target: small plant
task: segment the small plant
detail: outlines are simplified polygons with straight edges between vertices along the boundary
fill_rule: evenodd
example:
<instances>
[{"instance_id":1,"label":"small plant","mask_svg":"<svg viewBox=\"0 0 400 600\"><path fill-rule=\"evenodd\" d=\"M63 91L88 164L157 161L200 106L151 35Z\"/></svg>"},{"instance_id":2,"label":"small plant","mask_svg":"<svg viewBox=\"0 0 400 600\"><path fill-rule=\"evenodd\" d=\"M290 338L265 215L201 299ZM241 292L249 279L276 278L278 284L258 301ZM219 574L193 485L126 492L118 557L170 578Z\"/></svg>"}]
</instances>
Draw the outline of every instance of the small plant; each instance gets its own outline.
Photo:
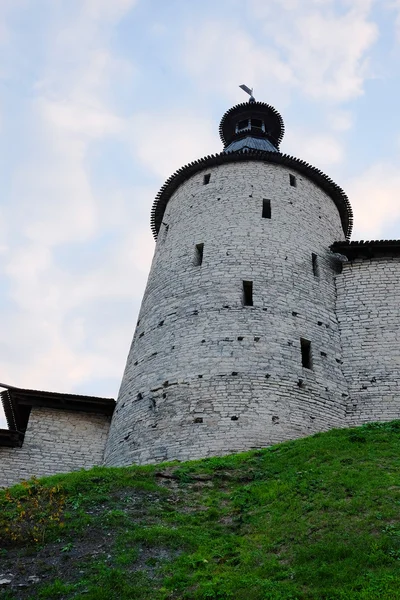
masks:
<instances>
[{"instance_id":1,"label":"small plant","mask_svg":"<svg viewBox=\"0 0 400 600\"><path fill-rule=\"evenodd\" d=\"M74 544L71 542L70 542L64 546L60 551L64 553L69 552L74 548Z\"/></svg>"},{"instance_id":2,"label":"small plant","mask_svg":"<svg viewBox=\"0 0 400 600\"><path fill-rule=\"evenodd\" d=\"M63 527L62 517L65 504L65 494L59 484L48 487L44 485L35 477L30 480L22 482L22 494L20 487L5 491L1 504L0 523L0 540L5 545L10 545L22 543L43 543L47 530Z\"/></svg>"}]
</instances>

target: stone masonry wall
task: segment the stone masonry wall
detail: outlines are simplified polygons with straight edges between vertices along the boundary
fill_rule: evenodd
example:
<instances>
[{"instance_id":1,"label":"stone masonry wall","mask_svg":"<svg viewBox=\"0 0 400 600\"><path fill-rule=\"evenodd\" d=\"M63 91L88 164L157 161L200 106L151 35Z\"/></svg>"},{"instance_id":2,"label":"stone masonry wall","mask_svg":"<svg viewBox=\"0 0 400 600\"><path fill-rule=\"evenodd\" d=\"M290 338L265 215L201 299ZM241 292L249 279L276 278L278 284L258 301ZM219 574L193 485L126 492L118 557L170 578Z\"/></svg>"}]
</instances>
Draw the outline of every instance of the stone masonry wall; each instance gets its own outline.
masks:
<instances>
[{"instance_id":1,"label":"stone masonry wall","mask_svg":"<svg viewBox=\"0 0 400 600\"><path fill-rule=\"evenodd\" d=\"M400 418L400 258L381 258L344 263L342 274L337 277L337 313L340 327L343 350L343 371L348 382L350 398L348 407L347 423L350 427L373 421L386 421Z\"/></svg>"},{"instance_id":2,"label":"stone masonry wall","mask_svg":"<svg viewBox=\"0 0 400 600\"><path fill-rule=\"evenodd\" d=\"M244 162L217 166L198 173L180 186L169 201L159 235L153 262L110 431L105 457L105 465L141 464L175 459L184 460L229 453L267 445L344 425L347 391L341 365L341 346L335 310L336 293L334 281L337 265L328 247L344 236L337 208L329 196L304 176L283 166L257 162ZM311 341L312 369L302 367L300 338ZM253 281L253 306L243 306L243 281ZM263 198L271 201L271 218L262 218ZM204 243L202 265L196 264L196 247ZM317 274L313 273L312 252L317 256ZM289 174L296 175L296 188L290 185ZM205 173L211 173L210 183L204 184Z\"/></svg>"},{"instance_id":3,"label":"stone masonry wall","mask_svg":"<svg viewBox=\"0 0 400 600\"><path fill-rule=\"evenodd\" d=\"M0 487L9 486L23 479L28 479L33 476L41 476L69 472L102 464L104 450L109 429L110 417L102 415L83 412L76 412L44 408L32 408L23 446L19 448L0 447Z\"/></svg>"}]
</instances>

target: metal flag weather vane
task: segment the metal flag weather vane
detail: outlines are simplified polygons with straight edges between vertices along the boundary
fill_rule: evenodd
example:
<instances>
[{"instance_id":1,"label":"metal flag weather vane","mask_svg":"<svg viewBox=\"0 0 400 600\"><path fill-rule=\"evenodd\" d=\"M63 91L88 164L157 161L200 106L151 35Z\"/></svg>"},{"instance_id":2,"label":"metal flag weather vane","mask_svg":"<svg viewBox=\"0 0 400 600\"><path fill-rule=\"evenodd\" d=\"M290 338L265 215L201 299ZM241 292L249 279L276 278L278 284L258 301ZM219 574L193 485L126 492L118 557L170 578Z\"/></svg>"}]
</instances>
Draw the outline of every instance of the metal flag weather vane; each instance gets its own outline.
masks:
<instances>
[{"instance_id":1,"label":"metal flag weather vane","mask_svg":"<svg viewBox=\"0 0 400 600\"><path fill-rule=\"evenodd\" d=\"M255 101L255 99L253 95L253 88L250 89L249 87L244 84L238 86L247 93L250 97L250 101Z\"/></svg>"}]
</instances>

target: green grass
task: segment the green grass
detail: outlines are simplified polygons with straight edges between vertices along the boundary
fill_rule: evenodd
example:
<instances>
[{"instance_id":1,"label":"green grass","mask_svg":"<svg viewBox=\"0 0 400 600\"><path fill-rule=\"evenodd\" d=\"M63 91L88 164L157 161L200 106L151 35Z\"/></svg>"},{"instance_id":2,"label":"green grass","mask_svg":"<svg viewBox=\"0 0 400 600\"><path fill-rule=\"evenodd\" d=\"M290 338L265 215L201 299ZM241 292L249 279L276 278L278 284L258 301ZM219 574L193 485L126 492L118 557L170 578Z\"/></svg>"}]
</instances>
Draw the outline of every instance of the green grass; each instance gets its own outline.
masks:
<instances>
[{"instance_id":1,"label":"green grass","mask_svg":"<svg viewBox=\"0 0 400 600\"><path fill-rule=\"evenodd\" d=\"M0 573L12 573L16 579L0 593L0 598L10 600L33 598L46 599L127 600L136 599L335 600L371 600L400 598L400 421L384 424L373 424L350 430L337 430L247 453L180 464L161 465L154 467L102 468L43 479L29 487L16 486L8 493L0 493ZM47 490L53 490L54 506L62 509L61 523L54 519L34 497L46 498ZM30 533L36 519L41 519L39 542L34 542ZM40 576L39 582L20 587L33 574Z\"/></svg>"}]
</instances>

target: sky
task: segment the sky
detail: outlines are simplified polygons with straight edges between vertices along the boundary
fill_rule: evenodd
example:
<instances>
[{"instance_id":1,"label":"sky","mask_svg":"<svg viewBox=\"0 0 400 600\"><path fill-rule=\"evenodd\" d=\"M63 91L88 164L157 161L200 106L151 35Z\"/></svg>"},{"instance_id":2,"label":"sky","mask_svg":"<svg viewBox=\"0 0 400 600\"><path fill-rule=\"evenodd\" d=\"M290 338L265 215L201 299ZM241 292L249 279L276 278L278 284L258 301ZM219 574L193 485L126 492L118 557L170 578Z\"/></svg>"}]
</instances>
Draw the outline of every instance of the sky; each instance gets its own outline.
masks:
<instances>
[{"instance_id":1,"label":"sky","mask_svg":"<svg viewBox=\"0 0 400 600\"><path fill-rule=\"evenodd\" d=\"M249 98L238 87L242 82L253 88L256 99L274 105L284 118L286 132L280 150L307 161L326 172L348 194L355 216L353 239L400 239L400 0L99 0L0 0L0 382L20 387L112 397L117 396L154 250L149 223L152 202L161 185L175 170L193 160L223 150L217 131L221 116L230 107ZM0 427L7 426L0 411Z\"/></svg>"}]
</instances>

